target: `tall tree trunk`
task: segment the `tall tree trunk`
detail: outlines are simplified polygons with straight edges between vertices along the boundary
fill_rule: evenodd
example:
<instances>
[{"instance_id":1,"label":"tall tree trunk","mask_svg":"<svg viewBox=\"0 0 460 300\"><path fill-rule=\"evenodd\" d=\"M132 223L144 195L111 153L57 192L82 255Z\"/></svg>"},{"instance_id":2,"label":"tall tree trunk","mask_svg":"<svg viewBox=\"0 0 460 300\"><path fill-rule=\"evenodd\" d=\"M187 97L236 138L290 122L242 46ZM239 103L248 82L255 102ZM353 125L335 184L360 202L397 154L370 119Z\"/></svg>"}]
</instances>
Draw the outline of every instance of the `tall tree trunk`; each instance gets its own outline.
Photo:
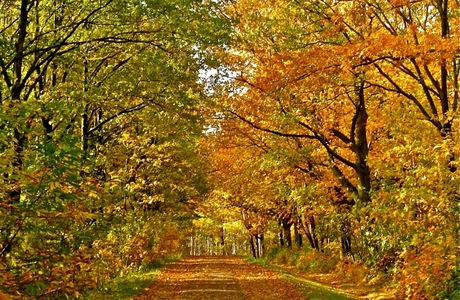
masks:
<instances>
[{"instance_id":1,"label":"tall tree trunk","mask_svg":"<svg viewBox=\"0 0 460 300\"><path fill-rule=\"evenodd\" d=\"M263 256L263 242L264 238L263 234L256 234L255 236L256 244L257 258L259 258Z\"/></svg>"},{"instance_id":2,"label":"tall tree trunk","mask_svg":"<svg viewBox=\"0 0 460 300\"><path fill-rule=\"evenodd\" d=\"M303 238L301 232L299 230L299 225L296 221L296 223L294 223L294 235L295 243L298 248L301 248L303 244Z\"/></svg>"},{"instance_id":3,"label":"tall tree trunk","mask_svg":"<svg viewBox=\"0 0 460 300\"><path fill-rule=\"evenodd\" d=\"M18 37L15 43L16 57L13 64L14 70L14 83L11 87L12 104L13 106L23 102L22 95L24 89L23 74L23 59L24 46L27 34L28 14L28 0L21 0L20 21L18 27ZM12 163L13 171L16 175L21 172L23 165L23 153L26 140L24 134L16 125L13 129L14 157ZM16 179L8 180L12 188L9 192L8 203L14 203L19 202L21 194L21 189Z\"/></svg>"},{"instance_id":4,"label":"tall tree trunk","mask_svg":"<svg viewBox=\"0 0 460 300\"><path fill-rule=\"evenodd\" d=\"M228 254L226 248L226 244L225 240L226 242L225 235L225 229L222 225L221 229L220 244L222 255L226 255Z\"/></svg>"},{"instance_id":5,"label":"tall tree trunk","mask_svg":"<svg viewBox=\"0 0 460 300\"><path fill-rule=\"evenodd\" d=\"M316 250L321 251L321 246L319 242L318 238L316 234L316 226L315 219L313 215L309 215L307 219L302 218L301 223L300 221L301 228L305 234L308 240L311 247L311 248Z\"/></svg>"},{"instance_id":6,"label":"tall tree trunk","mask_svg":"<svg viewBox=\"0 0 460 300\"><path fill-rule=\"evenodd\" d=\"M285 243L284 242L284 237L282 228L280 228L279 231L278 235L279 245L280 247L284 247Z\"/></svg>"},{"instance_id":7,"label":"tall tree trunk","mask_svg":"<svg viewBox=\"0 0 460 300\"><path fill-rule=\"evenodd\" d=\"M351 236L347 235L341 237L342 253L343 256L348 257L352 257L352 251L351 240Z\"/></svg>"},{"instance_id":8,"label":"tall tree trunk","mask_svg":"<svg viewBox=\"0 0 460 300\"><path fill-rule=\"evenodd\" d=\"M83 159L84 161L87 157L87 153L89 148L89 136L90 124L89 111L90 107L88 103L85 103L84 109L82 113L81 124L81 139L83 155ZM83 90L85 94L88 92L89 78L88 62L85 59L84 66L84 79L83 86L84 84Z\"/></svg>"},{"instance_id":9,"label":"tall tree trunk","mask_svg":"<svg viewBox=\"0 0 460 300\"><path fill-rule=\"evenodd\" d=\"M4 74L6 85L10 88L12 100L11 103L11 108L22 103L24 100L22 97L25 81L23 77L24 46L26 41L29 9L29 1L22 0L21 4L18 29L17 34L17 38L15 42L15 51L16 56L13 62L13 80L11 81L9 76ZM23 155L26 142L25 134L20 128L19 124L15 124L13 128L13 135L14 139L12 140L14 152L11 165L12 171L12 175L4 174L5 181L9 186L7 194L6 204L17 204L20 200L22 192L21 185L17 179L20 175L23 168ZM0 241L0 257L11 251L14 242L20 229L20 223L18 218L14 223L9 225L1 232ZM18 123L22 122L18 115Z\"/></svg>"},{"instance_id":10,"label":"tall tree trunk","mask_svg":"<svg viewBox=\"0 0 460 300\"><path fill-rule=\"evenodd\" d=\"M256 248L254 235L252 233L250 236L250 245L252 254L254 258L258 258Z\"/></svg>"},{"instance_id":11,"label":"tall tree trunk","mask_svg":"<svg viewBox=\"0 0 460 300\"><path fill-rule=\"evenodd\" d=\"M292 222L290 216L288 217L283 217L280 219L280 223L282 228L283 237L285 242L285 246L289 248L293 247L292 246L292 239L291 228L293 223Z\"/></svg>"},{"instance_id":12,"label":"tall tree trunk","mask_svg":"<svg viewBox=\"0 0 460 300\"><path fill-rule=\"evenodd\" d=\"M342 237L341 235L342 254L345 258L346 257L350 258L354 260L354 256L352 246L352 234L350 228L350 223L348 220L344 220L341 225Z\"/></svg>"},{"instance_id":13,"label":"tall tree trunk","mask_svg":"<svg viewBox=\"0 0 460 300\"><path fill-rule=\"evenodd\" d=\"M356 155L356 163L357 167L356 172L358 176L359 183L358 190L358 197L362 204L366 204L370 203L371 199L370 195L371 187L370 169L367 162L368 161L369 147L367 137L367 123L368 117L365 100L364 89L364 82L358 88L357 92L358 94L358 103L356 107L356 110L352 125L352 140L354 143L354 151Z\"/></svg>"}]
</instances>

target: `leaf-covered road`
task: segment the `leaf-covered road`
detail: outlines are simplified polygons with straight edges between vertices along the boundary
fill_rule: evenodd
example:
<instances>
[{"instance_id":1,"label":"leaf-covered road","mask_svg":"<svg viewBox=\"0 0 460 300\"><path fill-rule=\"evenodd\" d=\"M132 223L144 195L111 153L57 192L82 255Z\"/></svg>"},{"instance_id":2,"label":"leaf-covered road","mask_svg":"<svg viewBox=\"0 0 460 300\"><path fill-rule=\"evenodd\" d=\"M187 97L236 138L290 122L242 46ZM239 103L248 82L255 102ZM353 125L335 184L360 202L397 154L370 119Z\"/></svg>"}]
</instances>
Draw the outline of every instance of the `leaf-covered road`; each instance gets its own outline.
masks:
<instances>
[{"instance_id":1,"label":"leaf-covered road","mask_svg":"<svg viewBox=\"0 0 460 300\"><path fill-rule=\"evenodd\" d=\"M137 300L158 299L193 299L206 300L210 299L227 300L238 300L242 299L253 300L261 300L306 299L300 287L287 279L283 279L280 273L270 270L259 265L247 262L238 257L224 256L209 256L205 257L191 257L168 266L161 275L149 289L133 299Z\"/></svg>"}]
</instances>

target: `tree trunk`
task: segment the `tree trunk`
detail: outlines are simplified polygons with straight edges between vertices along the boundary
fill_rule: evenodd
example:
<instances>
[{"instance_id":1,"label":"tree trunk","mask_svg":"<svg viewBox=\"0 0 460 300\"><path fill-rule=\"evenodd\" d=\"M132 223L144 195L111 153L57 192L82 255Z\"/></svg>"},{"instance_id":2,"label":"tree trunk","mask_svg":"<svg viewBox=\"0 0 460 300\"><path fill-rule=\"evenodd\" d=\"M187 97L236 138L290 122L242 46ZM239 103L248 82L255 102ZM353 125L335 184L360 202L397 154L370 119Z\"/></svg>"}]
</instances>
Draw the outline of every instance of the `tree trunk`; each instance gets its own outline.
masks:
<instances>
[{"instance_id":1,"label":"tree trunk","mask_svg":"<svg viewBox=\"0 0 460 300\"><path fill-rule=\"evenodd\" d=\"M280 223L282 228L283 237L285 242L286 247L291 248L292 248L292 236L291 232L292 222L290 219L290 217L283 217L280 219Z\"/></svg>"},{"instance_id":2,"label":"tree trunk","mask_svg":"<svg viewBox=\"0 0 460 300\"><path fill-rule=\"evenodd\" d=\"M288 222L289 223L284 223L283 226L284 237L286 241L286 245L288 248L292 248L292 236L291 231L292 223Z\"/></svg>"},{"instance_id":3,"label":"tree trunk","mask_svg":"<svg viewBox=\"0 0 460 300\"><path fill-rule=\"evenodd\" d=\"M284 244L284 242L283 231L281 228L278 234L278 238L280 247L284 247L285 242Z\"/></svg>"},{"instance_id":4,"label":"tree trunk","mask_svg":"<svg viewBox=\"0 0 460 300\"><path fill-rule=\"evenodd\" d=\"M264 235L262 234L258 234L256 235L257 249L257 258L259 258L263 256L264 250L264 245L263 243L264 239Z\"/></svg>"},{"instance_id":5,"label":"tree trunk","mask_svg":"<svg viewBox=\"0 0 460 300\"><path fill-rule=\"evenodd\" d=\"M25 40L27 35L28 13L28 0L21 0L20 21L18 27L18 33L16 43L15 42L16 57L13 64L14 72L14 83L10 86L11 90L12 104L13 105L23 102L22 95L24 89L23 64L24 57L23 56ZM25 138L24 133L19 131L18 126L13 127L14 145L14 152L15 154L12 163L13 171L16 175L21 172L23 165L23 154L25 143ZM8 194L8 203L15 203L19 202L21 194L21 189L19 184L16 184L17 180L13 179L8 181L13 188Z\"/></svg>"},{"instance_id":6,"label":"tree trunk","mask_svg":"<svg viewBox=\"0 0 460 300\"><path fill-rule=\"evenodd\" d=\"M307 220L303 220L300 224L302 229L306 236L312 249L316 250L321 251L321 246L319 242L318 238L316 234L316 228L315 219L313 215L310 215Z\"/></svg>"},{"instance_id":7,"label":"tree trunk","mask_svg":"<svg viewBox=\"0 0 460 300\"><path fill-rule=\"evenodd\" d=\"M29 8L28 9L29 1L21 0L21 6L17 34L17 38L14 44L16 57L13 62L13 80L8 76L4 74L6 86L10 89L12 101L10 106L14 106L24 101L22 97L25 85L24 84L27 79L23 78L24 45L26 40ZM23 167L23 154L26 141L24 132L21 132L19 124L15 124L13 128L13 144L14 154L11 165L12 169L12 175L4 174L5 181L8 185L7 199L4 200L6 204L17 204L20 200L22 191L20 182L15 177L19 177ZM20 229L20 222L16 222L19 224L10 224L4 229L0 238L0 257L11 251L13 243ZM19 122L23 121L17 116Z\"/></svg>"},{"instance_id":8,"label":"tree trunk","mask_svg":"<svg viewBox=\"0 0 460 300\"><path fill-rule=\"evenodd\" d=\"M256 248L254 236L252 233L250 236L250 245L252 254L254 258L258 258Z\"/></svg>"},{"instance_id":9,"label":"tree trunk","mask_svg":"<svg viewBox=\"0 0 460 300\"><path fill-rule=\"evenodd\" d=\"M84 110L82 113L81 126L81 138L83 157L83 161L87 158L87 154L89 147L89 134L90 124L89 111L90 107L88 103L85 103ZM85 58L84 64L83 85L83 91L85 94L88 92L89 88L88 89L89 81L89 76L88 63Z\"/></svg>"},{"instance_id":10,"label":"tree trunk","mask_svg":"<svg viewBox=\"0 0 460 300\"><path fill-rule=\"evenodd\" d=\"M365 100L364 89L364 82L358 88L358 103L352 125L352 140L354 143L354 151L357 159L356 163L357 167L356 172L359 180L358 193L358 197L362 204L369 204L371 200L370 196L371 186L370 169L367 163L368 159L369 149L367 138L367 123L368 117Z\"/></svg>"},{"instance_id":11,"label":"tree trunk","mask_svg":"<svg viewBox=\"0 0 460 300\"><path fill-rule=\"evenodd\" d=\"M225 231L224 227L221 227L221 235L220 244L222 255L226 255L228 254L226 250L225 235Z\"/></svg>"},{"instance_id":12,"label":"tree trunk","mask_svg":"<svg viewBox=\"0 0 460 300\"><path fill-rule=\"evenodd\" d=\"M352 253L351 238L352 237L348 235L346 236L342 236L341 238L342 252L343 256L347 257L351 257L353 256Z\"/></svg>"},{"instance_id":13,"label":"tree trunk","mask_svg":"<svg viewBox=\"0 0 460 300\"><path fill-rule=\"evenodd\" d=\"M342 255L345 257L352 258L354 261L354 255L352 249L352 234L350 230L350 223L348 220L344 220L341 225L342 237L341 235Z\"/></svg>"},{"instance_id":14,"label":"tree trunk","mask_svg":"<svg viewBox=\"0 0 460 300\"><path fill-rule=\"evenodd\" d=\"M299 248L301 248L303 244L303 238L301 232L299 230L299 225L300 224L296 223L294 225L294 234L296 246Z\"/></svg>"}]
</instances>

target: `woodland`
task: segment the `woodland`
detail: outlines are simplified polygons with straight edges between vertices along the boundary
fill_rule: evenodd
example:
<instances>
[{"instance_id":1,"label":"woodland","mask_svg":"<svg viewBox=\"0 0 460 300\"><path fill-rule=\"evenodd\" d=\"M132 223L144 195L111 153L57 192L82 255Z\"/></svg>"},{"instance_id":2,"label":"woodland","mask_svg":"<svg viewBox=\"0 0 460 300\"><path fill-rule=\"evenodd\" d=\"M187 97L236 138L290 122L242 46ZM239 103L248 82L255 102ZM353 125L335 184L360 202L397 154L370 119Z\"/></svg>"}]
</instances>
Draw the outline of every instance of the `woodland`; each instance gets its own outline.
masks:
<instances>
[{"instance_id":1,"label":"woodland","mask_svg":"<svg viewBox=\"0 0 460 300\"><path fill-rule=\"evenodd\" d=\"M236 254L289 260L304 270L364 270L363 283L382 282L393 289L397 299L460 299L460 133L459 129L460 41L460 1L449 0L97 0L1 0L0 5L0 297L54 299L77 298L119 276L170 256L209 254Z\"/></svg>"}]
</instances>

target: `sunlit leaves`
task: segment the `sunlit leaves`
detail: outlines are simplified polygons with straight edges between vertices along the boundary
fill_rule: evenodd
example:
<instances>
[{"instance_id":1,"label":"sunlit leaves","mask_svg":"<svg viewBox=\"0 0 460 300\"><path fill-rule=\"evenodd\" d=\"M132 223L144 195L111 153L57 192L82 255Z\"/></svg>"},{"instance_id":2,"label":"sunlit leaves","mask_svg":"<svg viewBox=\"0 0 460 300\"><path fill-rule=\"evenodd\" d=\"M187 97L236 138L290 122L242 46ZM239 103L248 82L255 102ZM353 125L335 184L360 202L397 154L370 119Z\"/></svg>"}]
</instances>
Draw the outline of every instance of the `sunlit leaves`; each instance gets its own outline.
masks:
<instances>
[{"instance_id":1,"label":"sunlit leaves","mask_svg":"<svg viewBox=\"0 0 460 300\"><path fill-rule=\"evenodd\" d=\"M445 244L447 254L455 256L451 246L458 220L457 163L458 60L457 51L458 4L440 1L270 1L266 2L243 0L227 5L227 13L234 19L234 33L226 51L220 52L223 62L234 75L215 88L218 106L209 116L213 127L219 129L207 139L218 149L212 152L212 159L220 182L214 199L275 219L277 214L289 215L295 207L300 219L312 216L318 221L318 232L338 240L352 236L351 256L377 269L404 275L398 288L406 297L433 296L442 290L429 291L435 284L419 285L407 275L413 270L428 280L435 282L433 275L440 272L439 265L450 265L445 258L429 265L429 270L423 269L423 260L431 253L438 253ZM414 264L407 263L406 253L411 253ZM446 271L444 279L455 276L455 272ZM458 266L458 257L452 264Z\"/></svg>"},{"instance_id":2,"label":"sunlit leaves","mask_svg":"<svg viewBox=\"0 0 460 300\"><path fill-rule=\"evenodd\" d=\"M7 277L2 285L7 292L25 297L55 297L75 295L129 269L179 250L184 233L178 229L186 223L206 189L203 172L199 167L205 159L196 150L195 143L203 127L197 108L203 100L198 75L202 64L212 62L213 58L204 51L214 43L221 43L229 31L214 1L107 1L76 2L56 1L8 1L1 4L0 37L1 67L0 100L0 170L2 174L0 213L0 260Z\"/></svg>"}]
</instances>

